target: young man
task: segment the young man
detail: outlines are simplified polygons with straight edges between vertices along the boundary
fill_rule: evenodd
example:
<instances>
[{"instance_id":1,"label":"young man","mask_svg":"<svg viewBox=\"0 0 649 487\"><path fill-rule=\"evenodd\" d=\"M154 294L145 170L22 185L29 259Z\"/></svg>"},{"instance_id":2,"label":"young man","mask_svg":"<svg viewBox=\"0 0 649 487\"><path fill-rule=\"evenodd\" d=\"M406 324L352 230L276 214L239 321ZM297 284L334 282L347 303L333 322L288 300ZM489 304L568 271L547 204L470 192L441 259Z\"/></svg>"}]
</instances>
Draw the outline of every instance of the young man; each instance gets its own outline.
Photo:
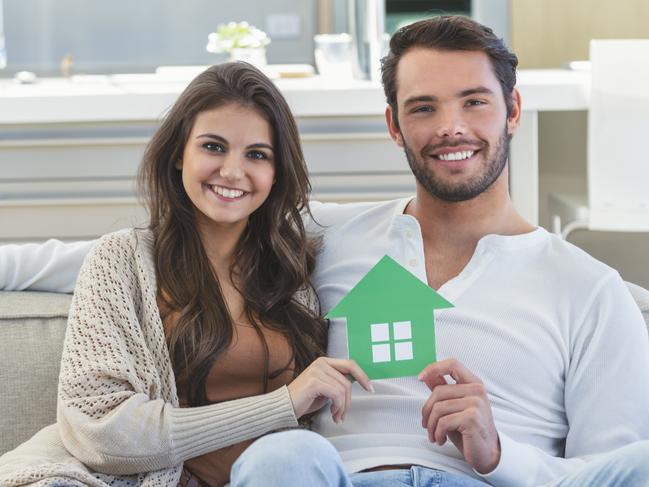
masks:
<instances>
[{"instance_id":1,"label":"young man","mask_svg":"<svg viewBox=\"0 0 649 487\"><path fill-rule=\"evenodd\" d=\"M376 204L314 205L314 219L324 227L324 245L313 280L325 314L387 253L456 306L436 312L437 362L424 369L421 376L377 382L374 396L355 388L352 407L344 425L336 425L322 414L316 429L334 444L350 471L416 464L483 479L495 485L520 486L542 485L581 470L585 458L649 437L649 345L643 320L618 273L567 243L524 221L512 204L508 191L508 145L519 124L522 98L515 88L517 59L489 29L461 16L420 21L399 31L391 39L390 52L383 62L383 83L387 99L386 120L391 136L403 150L417 182L415 198ZM344 322L335 319L330 326L329 355L346 357Z\"/></svg>"},{"instance_id":2,"label":"young man","mask_svg":"<svg viewBox=\"0 0 649 487\"><path fill-rule=\"evenodd\" d=\"M403 149L417 182L416 197L381 203L341 205L314 203L310 231L323 234L324 244L313 281L326 314L385 253L390 255L456 306L436 313L437 362L426 367L418 377L375 381L375 394L367 394L354 384L352 406L344 424L335 424L327 413L320 414L314 425L338 450L354 485L476 485L519 486L646 485L648 444L641 441L616 453L604 454L649 437L649 342L642 318L618 273L570 245L521 219L508 195L508 143L518 127L522 100L514 87L517 59L488 28L462 17L442 17L415 23L395 33L382 69L387 102L386 119L391 136ZM251 485L289 485L291 475L302 475L299 485L349 485L350 479L328 464L338 462L326 447L306 459L299 442L289 445L272 444L272 435L255 442L243 455L258 458L256 471L236 472ZM79 261L85 251L83 243L76 250L52 244L52 249L36 248L48 263ZM347 357L344 321L331 322L329 355ZM69 290L71 278L46 283L54 268L37 277L50 289ZM50 259L53 252L72 252L63 259ZM282 450L290 460L277 458Z\"/></svg>"}]
</instances>

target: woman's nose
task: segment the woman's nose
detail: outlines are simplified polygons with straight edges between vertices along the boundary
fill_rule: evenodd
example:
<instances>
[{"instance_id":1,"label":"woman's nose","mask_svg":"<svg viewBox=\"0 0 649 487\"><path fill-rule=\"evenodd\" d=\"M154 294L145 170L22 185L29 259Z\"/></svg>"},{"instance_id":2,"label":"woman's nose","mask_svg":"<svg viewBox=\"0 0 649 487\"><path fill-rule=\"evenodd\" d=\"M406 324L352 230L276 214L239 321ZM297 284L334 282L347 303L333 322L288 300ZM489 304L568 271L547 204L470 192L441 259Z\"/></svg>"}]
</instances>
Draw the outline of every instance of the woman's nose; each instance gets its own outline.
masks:
<instances>
[{"instance_id":1,"label":"woman's nose","mask_svg":"<svg viewBox=\"0 0 649 487\"><path fill-rule=\"evenodd\" d=\"M235 157L234 155L230 155L226 157L224 162L219 171L220 176L228 180L237 180L243 177L243 169L242 164L238 157Z\"/></svg>"}]
</instances>

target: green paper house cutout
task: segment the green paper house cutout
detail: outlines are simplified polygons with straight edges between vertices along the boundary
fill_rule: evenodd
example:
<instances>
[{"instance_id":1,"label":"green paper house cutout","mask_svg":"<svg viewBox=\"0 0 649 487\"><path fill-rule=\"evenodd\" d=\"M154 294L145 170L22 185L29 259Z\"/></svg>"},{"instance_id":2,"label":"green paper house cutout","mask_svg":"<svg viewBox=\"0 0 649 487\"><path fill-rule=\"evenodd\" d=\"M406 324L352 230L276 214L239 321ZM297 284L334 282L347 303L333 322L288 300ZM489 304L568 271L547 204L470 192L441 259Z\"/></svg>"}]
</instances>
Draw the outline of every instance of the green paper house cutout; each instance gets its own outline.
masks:
<instances>
[{"instance_id":1,"label":"green paper house cutout","mask_svg":"<svg viewBox=\"0 0 649 487\"><path fill-rule=\"evenodd\" d=\"M347 318L347 338L349 357L355 360L371 379L393 378L417 375L428 365L436 360L434 321L434 310L454 306L391 258L386 255L369 271L347 295L327 314L325 318Z\"/></svg>"}]
</instances>

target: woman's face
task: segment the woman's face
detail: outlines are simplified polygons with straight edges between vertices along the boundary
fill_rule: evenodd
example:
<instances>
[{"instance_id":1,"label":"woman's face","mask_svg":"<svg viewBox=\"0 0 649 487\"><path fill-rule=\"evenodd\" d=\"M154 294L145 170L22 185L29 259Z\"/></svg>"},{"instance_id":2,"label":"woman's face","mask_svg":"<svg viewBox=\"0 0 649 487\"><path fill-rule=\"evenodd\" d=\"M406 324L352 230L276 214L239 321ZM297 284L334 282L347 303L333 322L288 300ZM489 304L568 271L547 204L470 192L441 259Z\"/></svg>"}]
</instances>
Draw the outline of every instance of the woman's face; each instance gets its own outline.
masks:
<instances>
[{"instance_id":1,"label":"woman's face","mask_svg":"<svg viewBox=\"0 0 649 487\"><path fill-rule=\"evenodd\" d=\"M177 162L176 168L181 170L184 189L196 208L199 224L208 228L224 227L244 228L250 215L263 204L271 191L275 175L274 152L272 142L272 133L270 125L255 109L234 103L199 112L185 146L182 160Z\"/></svg>"}]
</instances>

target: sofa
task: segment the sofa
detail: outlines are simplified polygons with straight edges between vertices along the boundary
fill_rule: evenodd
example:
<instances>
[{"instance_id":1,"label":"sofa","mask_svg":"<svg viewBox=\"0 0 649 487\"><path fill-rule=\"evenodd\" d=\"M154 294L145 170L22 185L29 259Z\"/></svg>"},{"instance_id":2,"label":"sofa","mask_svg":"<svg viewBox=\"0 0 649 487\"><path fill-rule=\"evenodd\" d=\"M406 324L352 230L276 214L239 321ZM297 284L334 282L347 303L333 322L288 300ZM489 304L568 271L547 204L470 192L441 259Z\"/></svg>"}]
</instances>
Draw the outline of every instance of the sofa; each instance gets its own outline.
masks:
<instances>
[{"instance_id":1,"label":"sofa","mask_svg":"<svg viewBox=\"0 0 649 487\"><path fill-rule=\"evenodd\" d=\"M56 392L60 359L71 295L63 294L23 291L19 292L0 292L0 412L0 455L14 448L44 426L55 422ZM635 299L649 329L649 291L629 283L628 287Z\"/></svg>"}]
</instances>

